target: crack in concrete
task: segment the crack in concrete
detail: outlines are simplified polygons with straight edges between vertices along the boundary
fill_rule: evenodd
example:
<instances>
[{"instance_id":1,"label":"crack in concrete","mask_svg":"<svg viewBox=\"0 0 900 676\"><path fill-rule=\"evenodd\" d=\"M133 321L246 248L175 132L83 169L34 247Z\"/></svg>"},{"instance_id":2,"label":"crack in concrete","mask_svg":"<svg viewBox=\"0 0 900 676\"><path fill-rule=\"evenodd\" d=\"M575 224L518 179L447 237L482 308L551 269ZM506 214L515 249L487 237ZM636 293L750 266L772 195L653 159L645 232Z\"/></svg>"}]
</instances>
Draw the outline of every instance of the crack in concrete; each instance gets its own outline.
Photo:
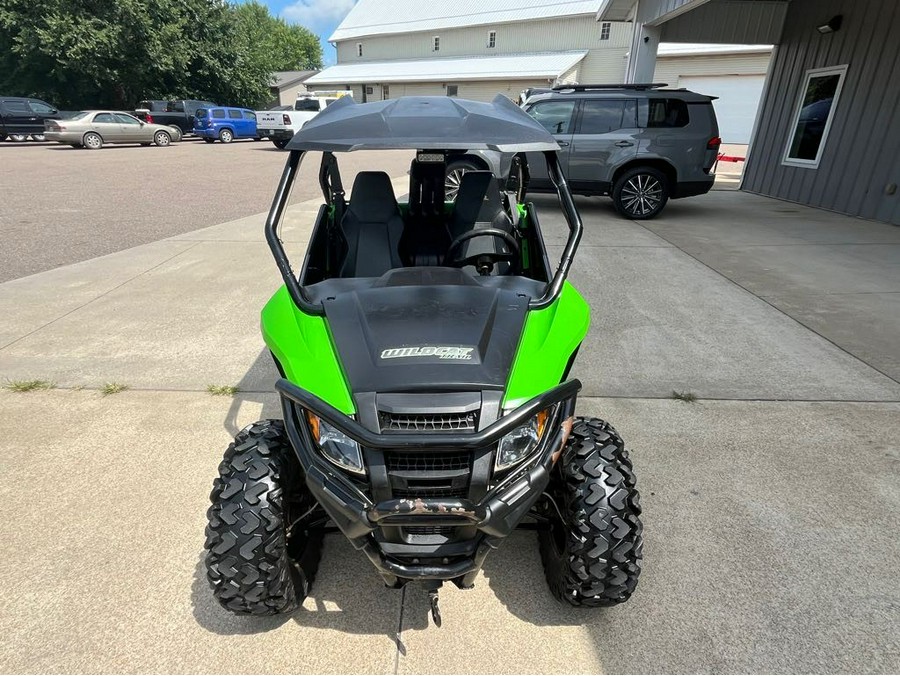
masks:
<instances>
[{"instance_id":1,"label":"crack in concrete","mask_svg":"<svg viewBox=\"0 0 900 676\"><path fill-rule=\"evenodd\" d=\"M700 403L704 402L715 403L741 402L748 403L778 403L867 404L900 404L900 399L833 399L767 397L713 397L697 396L692 403ZM245 395L277 395L276 390L241 390L234 395L223 396L210 394L206 389L129 386L121 394L134 392L145 393L175 394L182 393L203 394L209 397L225 399L239 399ZM679 401L670 394L658 395L596 394L580 394L579 400L663 401ZM42 391L79 392L100 392L104 388L97 386L64 386L56 385L51 389Z\"/></svg>"},{"instance_id":2,"label":"crack in concrete","mask_svg":"<svg viewBox=\"0 0 900 676\"><path fill-rule=\"evenodd\" d=\"M182 250L153 266L142 271L95 297L85 302L44 324L0 347L0 352L65 318L128 284L139 277L155 270L163 265L184 254L198 246L202 242L196 242L188 246Z\"/></svg>"},{"instance_id":3,"label":"crack in concrete","mask_svg":"<svg viewBox=\"0 0 900 676\"><path fill-rule=\"evenodd\" d=\"M400 607L398 617L397 631L395 637L394 674L399 674L399 663L401 655L406 656L406 648L402 641L402 637L406 590L406 585L401 590Z\"/></svg>"}]
</instances>

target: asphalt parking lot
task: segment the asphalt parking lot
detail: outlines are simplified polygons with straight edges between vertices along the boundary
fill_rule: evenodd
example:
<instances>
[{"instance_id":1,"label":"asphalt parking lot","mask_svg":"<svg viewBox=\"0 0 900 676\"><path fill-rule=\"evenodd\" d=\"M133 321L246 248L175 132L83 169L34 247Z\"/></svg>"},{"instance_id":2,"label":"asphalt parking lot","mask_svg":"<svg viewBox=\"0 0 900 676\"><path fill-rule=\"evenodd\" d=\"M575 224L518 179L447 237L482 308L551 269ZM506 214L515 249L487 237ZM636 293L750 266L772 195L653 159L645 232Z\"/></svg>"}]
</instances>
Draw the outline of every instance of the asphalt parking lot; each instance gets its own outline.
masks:
<instances>
[{"instance_id":1,"label":"asphalt parking lot","mask_svg":"<svg viewBox=\"0 0 900 676\"><path fill-rule=\"evenodd\" d=\"M430 627L423 592L384 590L367 560L338 536L328 538L318 580L302 611L269 620L233 617L217 606L205 582L201 558L209 486L230 436L253 420L280 415L272 387L276 374L259 335L259 309L280 283L255 214L0 284L0 379L47 379L56 389L23 393L0 390L0 503L13 507L0 525L3 543L0 672L423 673L897 672L900 668L900 342L900 229L737 192L723 191L673 203L659 219L645 225L619 219L607 200L577 200L587 229L570 278L592 305L592 326L572 373L584 382L578 413L611 419L632 450L645 510L645 563L639 587L629 604L600 612L569 608L554 601L544 582L533 533L517 533L488 559L473 591L442 591L443 628ZM283 239L294 257L302 253L317 203L297 201L287 215ZM551 256L559 256L566 232L552 197L535 197ZM234 398L209 396L208 384L240 386ZM104 397L99 390L108 381L128 385L128 390ZM398 194L404 185L405 160L393 175ZM694 404L672 399L673 389L697 396ZM271 184L246 189L270 194Z\"/></svg>"},{"instance_id":2,"label":"asphalt parking lot","mask_svg":"<svg viewBox=\"0 0 900 676\"><path fill-rule=\"evenodd\" d=\"M165 148L110 144L95 152L53 143L22 143L0 142L0 183L3 197L0 209L0 282L5 281L265 211L269 207L287 155L267 141L236 141L228 145L189 138ZM308 157L291 198L293 203L307 200L319 194L317 177L318 155ZM379 167L393 176L408 170L408 153L386 153ZM367 168L363 156L350 153L341 166L348 189L357 170Z\"/></svg>"}]
</instances>

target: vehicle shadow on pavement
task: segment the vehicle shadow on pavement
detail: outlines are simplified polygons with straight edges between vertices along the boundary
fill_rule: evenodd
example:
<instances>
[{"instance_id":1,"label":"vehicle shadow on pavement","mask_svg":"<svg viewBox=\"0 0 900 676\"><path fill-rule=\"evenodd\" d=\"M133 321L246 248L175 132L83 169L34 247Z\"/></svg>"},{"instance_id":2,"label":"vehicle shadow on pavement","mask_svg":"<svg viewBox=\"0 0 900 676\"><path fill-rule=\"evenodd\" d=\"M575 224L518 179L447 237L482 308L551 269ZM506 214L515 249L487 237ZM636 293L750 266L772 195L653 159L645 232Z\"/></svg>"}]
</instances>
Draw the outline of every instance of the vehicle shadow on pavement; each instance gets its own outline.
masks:
<instances>
[{"instance_id":1,"label":"vehicle shadow on pavement","mask_svg":"<svg viewBox=\"0 0 900 676\"><path fill-rule=\"evenodd\" d=\"M277 629L292 620L300 627L310 629L328 629L352 634L384 636L396 644L402 601L402 591L386 589L364 554L354 550L341 534L326 535L321 563L310 593L301 607L293 613L268 617L237 616L223 609L214 598L206 577L205 553L201 552L198 558L191 590L191 604L194 617L198 624L208 631L222 635L243 635L263 633ZM428 622L425 615L415 621L413 628L425 628Z\"/></svg>"},{"instance_id":2,"label":"vehicle shadow on pavement","mask_svg":"<svg viewBox=\"0 0 900 676\"><path fill-rule=\"evenodd\" d=\"M224 609L216 602L206 577L206 569L204 561L205 551L201 551L195 568L191 592L191 602L193 614L196 620L204 629L220 635L239 635L263 633L278 628L290 619L291 615L282 615L267 617L238 616L230 613Z\"/></svg>"},{"instance_id":3,"label":"vehicle shadow on pavement","mask_svg":"<svg viewBox=\"0 0 900 676\"><path fill-rule=\"evenodd\" d=\"M706 217L720 210L719 206L703 199L688 199L670 200L659 217L645 223L652 223L656 221L678 221ZM583 220L594 223L596 219L610 219L625 224L629 223L641 227L642 221L630 221L619 215L609 197L592 197L576 196L575 200L577 208ZM557 196L551 194L537 193L529 193L525 199L534 203L540 216L552 213L556 218L563 219ZM541 220L546 235L549 224ZM564 225L560 219L559 226ZM603 222L601 221L601 234ZM585 227L591 227L590 223Z\"/></svg>"},{"instance_id":4,"label":"vehicle shadow on pavement","mask_svg":"<svg viewBox=\"0 0 900 676\"><path fill-rule=\"evenodd\" d=\"M283 416L279 400L274 387L279 375L269 351L263 348L245 374L237 384L238 392L233 398L225 419L223 425L230 435L234 436L245 426L257 420L275 418L279 419ZM251 416L244 416L239 423L240 410L245 406L252 409L254 404L262 407L260 412Z\"/></svg>"},{"instance_id":5,"label":"vehicle shadow on pavement","mask_svg":"<svg viewBox=\"0 0 900 676\"><path fill-rule=\"evenodd\" d=\"M583 613L583 609L574 608L555 599L549 590L543 574L536 533L517 530L495 551L486 558L483 567L483 573L490 588L499 602L511 613L520 619L531 624L545 626L582 625L596 615L589 617Z\"/></svg>"},{"instance_id":6,"label":"vehicle shadow on pavement","mask_svg":"<svg viewBox=\"0 0 900 676\"><path fill-rule=\"evenodd\" d=\"M351 546L341 533L325 536L322 559L311 592L299 609L293 613L271 617L252 617L236 616L221 608L214 598L206 577L205 554L201 551L196 565L191 592L193 614L198 624L207 630L222 635L257 634L275 630L292 620L302 628L329 629L354 634L383 635L396 644L402 603L402 591L387 589L367 558ZM222 425L232 437L245 426L257 420L283 417L280 401L274 387L279 375L268 349L263 348L237 384L239 391L233 398ZM424 615L414 622L414 628L425 628L428 618Z\"/></svg>"},{"instance_id":7,"label":"vehicle shadow on pavement","mask_svg":"<svg viewBox=\"0 0 900 676\"><path fill-rule=\"evenodd\" d=\"M101 152L106 152L112 150L119 150L134 149L144 147L138 143L121 143L113 145L113 144L108 143L98 150ZM49 147L49 150L56 151L66 151L64 152L78 151L95 152L83 147L72 147L67 144L59 144L59 145ZM156 147L148 142L146 142L148 147ZM173 141L173 143L179 143L179 141Z\"/></svg>"}]
</instances>

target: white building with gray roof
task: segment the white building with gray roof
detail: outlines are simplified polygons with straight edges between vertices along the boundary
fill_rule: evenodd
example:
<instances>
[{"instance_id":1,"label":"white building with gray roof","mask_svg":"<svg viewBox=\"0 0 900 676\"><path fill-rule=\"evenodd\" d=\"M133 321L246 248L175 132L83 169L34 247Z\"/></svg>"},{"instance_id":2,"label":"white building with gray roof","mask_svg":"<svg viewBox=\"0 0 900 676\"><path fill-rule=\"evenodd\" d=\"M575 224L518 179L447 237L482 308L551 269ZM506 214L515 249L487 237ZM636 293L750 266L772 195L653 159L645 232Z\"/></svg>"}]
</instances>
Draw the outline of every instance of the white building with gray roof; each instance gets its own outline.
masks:
<instances>
[{"instance_id":1,"label":"white building with gray roof","mask_svg":"<svg viewBox=\"0 0 900 676\"><path fill-rule=\"evenodd\" d=\"M454 3L415 3L404 0L359 0L329 39L337 51L337 64L308 79L305 84L312 89L352 89L356 101L369 101L408 95L446 95L486 101L501 93L514 100L525 88L577 82L623 82L631 30L627 24L596 21L600 0L458 0Z\"/></svg>"}]
</instances>

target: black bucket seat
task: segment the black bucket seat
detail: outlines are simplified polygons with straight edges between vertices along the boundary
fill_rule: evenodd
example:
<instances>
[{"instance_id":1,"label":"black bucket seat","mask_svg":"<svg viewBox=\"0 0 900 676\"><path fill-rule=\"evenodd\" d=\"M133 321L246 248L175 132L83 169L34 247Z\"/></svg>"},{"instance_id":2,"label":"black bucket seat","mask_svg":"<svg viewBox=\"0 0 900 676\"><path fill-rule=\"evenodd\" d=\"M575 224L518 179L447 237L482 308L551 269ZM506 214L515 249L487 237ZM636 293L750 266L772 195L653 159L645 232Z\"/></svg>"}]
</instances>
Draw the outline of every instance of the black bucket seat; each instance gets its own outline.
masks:
<instances>
[{"instance_id":1,"label":"black bucket seat","mask_svg":"<svg viewBox=\"0 0 900 676\"><path fill-rule=\"evenodd\" d=\"M463 174L449 225L451 239L455 239L461 235L472 230L482 228L494 228L513 234L514 228L513 222L503 205L502 197L497 179L491 171L469 171ZM460 246L451 254L453 258L466 259L481 253L495 253L510 254L509 246L500 238L487 236L471 239ZM505 274L509 269L509 263L500 263L496 268L496 273Z\"/></svg>"},{"instance_id":2,"label":"black bucket seat","mask_svg":"<svg viewBox=\"0 0 900 676\"><path fill-rule=\"evenodd\" d=\"M390 269L403 267L399 251L400 240L403 234L404 224L389 176L384 172L368 171L357 174L353 184L350 202L341 221L341 231L346 244L346 250L340 266L340 276L344 278L357 277L379 277Z\"/></svg>"}]
</instances>

